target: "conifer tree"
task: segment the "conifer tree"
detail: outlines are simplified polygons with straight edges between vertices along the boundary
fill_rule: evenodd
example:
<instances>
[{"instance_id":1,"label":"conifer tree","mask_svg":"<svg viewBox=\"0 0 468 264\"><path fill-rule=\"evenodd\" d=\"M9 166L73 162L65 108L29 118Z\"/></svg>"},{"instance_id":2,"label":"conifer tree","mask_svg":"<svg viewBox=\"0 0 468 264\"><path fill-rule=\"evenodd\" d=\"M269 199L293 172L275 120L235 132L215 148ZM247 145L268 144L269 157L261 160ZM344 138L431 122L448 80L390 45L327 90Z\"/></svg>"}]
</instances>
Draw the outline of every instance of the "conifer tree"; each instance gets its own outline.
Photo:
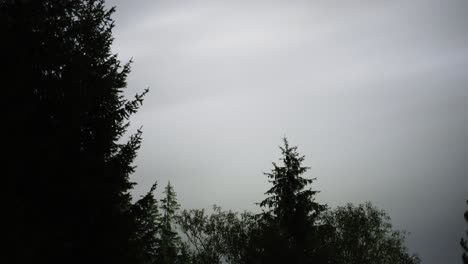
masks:
<instances>
[{"instance_id":1,"label":"conifer tree","mask_svg":"<svg viewBox=\"0 0 468 264\"><path fill-rule=\"evenodd\" d=\"M162 212L161 223L160 237L161 243L159 255L158 263L165 263L169 264L176 263L178 258L180 245L180 238L174 228L175 222L176 213L180 206L177 201L176 194L172 185L171 185L169 181L164 191L165 197L161 201L161 208Z\"/></svg>"},{"instance_id":2,"label":"conifer tree","mask_svg":"<svg viewBox=\"0 0 468 264\"><path fill-rule=\"evenodd\" d=\"M280 263L309 263L310 261L318 259L318 249L320 242L318 220L320 213L326 209L326 206L313 201L318 191L313 190L308 186L315 180L306 178L302 176L309 168L302 165L305 157L298 154L296 146L290 147L286 138L283 138L284 146L280 147L282 154L281 160L283 164L279 165L273 162L273 170L269 173L265 173L268 177L273 186L265 193L268 197L261 202L260 206L266 209L261 216L261 220L265 228L265 237L262 239L265 243L263 251L266 257L263 262Z\"/></svg>"},{"instance_id":3,"label":"conifer tree","mask_svg":"<svg viewBox=\"0 0 468 264\"><path fill-rule=\"evenodd\" d=\"M6 233L6 240L13 244L14 250L8 251L15 263L127 263L132 257L128 255L133 220L129 211L131 204L130 190L133 186L128 177L135 171L132 163L141 142L141 131L136 132L126 143L123 137L129 125L128 119L131 114L135 113L142 102L142 95L137 95L134 100L126 100L123 95L131 65L121 63L111 51L113 21L111 16L115 9L107 9L103 0L36 0L14 1L0 0L0 26L2 61L0 69L4 90L3 104L6 110L2 121L7 128L4 147L6 194L11 200L9 213L10 227Z\"/></svg>"},{"instance_id":4,"label":"conifer tree","mask_svg":"<svg viewBox=\"0 0 468 264\"><path fill-rule=\"evenodd\" d=\"M131 254L134 258L134 263L156 263L159 256L161 241L159 234L161 230L161 215L159 211L159 207L158 200L153 196L158 183L154 183L149 192L145 195L133 205L130 213L134 221L133 231L131 239Z\"/></svg>"}]
</instances>

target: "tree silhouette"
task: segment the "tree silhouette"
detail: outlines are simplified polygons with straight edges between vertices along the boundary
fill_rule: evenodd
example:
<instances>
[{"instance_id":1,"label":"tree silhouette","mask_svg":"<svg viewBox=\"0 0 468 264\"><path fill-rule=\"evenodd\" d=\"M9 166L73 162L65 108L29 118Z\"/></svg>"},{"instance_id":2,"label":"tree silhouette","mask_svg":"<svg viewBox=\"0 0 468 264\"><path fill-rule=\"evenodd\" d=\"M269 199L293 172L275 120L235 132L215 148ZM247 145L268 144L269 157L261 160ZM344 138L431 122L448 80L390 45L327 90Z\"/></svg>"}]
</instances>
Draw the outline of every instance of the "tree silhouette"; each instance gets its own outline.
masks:
<instances>
[{"instance_id":1,"label":"tree silhouette","mask_svg":"<svg viewBox=\"0 0 468 264\"><path fill-rule=\"evenodd\" d=\"M268 197L261 202L260 206L266 209L261 216L264 228L263 247L262 251L264 255L263 263L308 263L319 260L319 247L321 246L318 222L320 215L327 207L314 201L317 192L307 187L315 180L301 177L310 168L302 166L304 159L297 151L297 147L291 147L285 137L283 140L284 146L280 147L282 154L281 160L284 165L279 165L273 162L273 167L272 172L266 174L274 186L265 193Z\"/></svg>"},{"instance_id":2,"label":"tree silhouette","mask_svg":"<svg viewBox=\"0 0 468 264\"><path fill-rule=\"evenodd\" d=\"M249 263L255 263L252 259L251 246L254 245L250 240L253 236L251 231L256 229L256 221L253 214L246 212L240 214L230 211L224 211L218 206L214 205L212 214L208 214L202 209L183 210L177 219L182 232L187 236L187 248L191 248L190 252L192 263L230 263L234 264Z\"/></svg>"},{"instance_id":3,"label":"tree silhouette","mask_svg":"<svg viewBox=\"0 0 468 264\"><path fill-rule=\"evenodd\" d=\"M177 218L177 222L187 239L188 244L187 248L189 248L192 261L192 263L221 263L223 253L222 252L223 242L220 236L221 232L216 228L217 226L211 223L208 215L206 214L204 209L194 209L190 210L183 210ZM216 207L213 208L216 212Z\"/></svg>"},{"instance_id":4,"label":"tree silhouette","mask_svg":"<svg viewBox=\"0 0 468 264\"><path fill-rule=\"evenodd\" d=\"M186 246L182 248L189 254L185 263L224 263L241 264L264 263L313 263L354 264L418 264L421 260L415 255L411 255L404 245L405 233L397 230L393 230L390 219L385 212L368 203L357 206L351 204L331 210L313 200L317 192L306 188L312 181L301 176L309 169L301 165L305 157L297 154L297 147L290 147L285 138L282 150L282 165L273 164L274 168L271 173L266 173L274 184L267 193L268 197L260 204L264 210L261 214L256 215L246 212L240 214L230 211L225 211L214 205L212 214L207 214L204 209L183 210L176 220L187 240Z\"/></svg>"},{"instance_id":5,"label":"tree silhouette","mask_svg":"<svg viewBox=\"0 0 468 264\"><path fill-rule=\"evenodd\" d=\"M115 9L106 9L103 0L42 0L38 1L0 1L0 26L2 58L1 68L4 91L5 116L3 121L7 129L5 146L6 160L5 164L6 194L13 201L8 205L10 226L6 233L6 238L16 249L9 252L15 263L43 262L48 263L84 263L89 262L112 263L126 263L132 257L128 256L133 218L129 214L131 203L130 190L133 186L128 177L134 170L132 163L141 142L141 131L136 132L126 143L123 137L129 125L128 119L131 114L135 113L142 102L142 95L137 95L134 100L126 100L123 96L127 76L130 71L129 63L123 65L111 51L113 21L111 16Z\"/></svg>"},{"instance_id":6,"label":"tree silhouette","mask_svg":"<svg viewBox=\"0 0 468 264\"><path fill-rule=\"evenodd\" d=\"M154 196L154 192L157 187L157 183L154 183L149 192L145 195L133 205L130 214L134 220L133 233L132 231L130 254L134 258L132 263L155 263L159 256L161 241L159 234L161 229L161 215L159 211L159 206L158 201Z\"/></svg>"},{"instance_id":7,"label":"tree silhouette","mask_svg":"<svg viewBox=\"0 0 468 264\"><path fill-rule=\"evenodd\" d=\"M417 256L409 254L404 244L405 235L404 232L393 230L388 216L384 211L377 208L370 203L357 206L350 204L325 213L323 218L326 223L334 228L334 235L329 237L327 243L331 243L333 252L332 259L332 263L341 264L385 264L389 263L396 264L416 264L420 262Z\"/></svg>"},{"instance_id":8,"label":"tree silhouette","mask_svg":"<svg viewBox=\"0 0 468 264\"><path fill-rule=\"evenodd\" d=\"M162 211L160 237L161 241L160 251L157 263L176 263L178 259L180 244L181 243L180 238L174 228L176 213L180 206L177 201L176 194L172 185L168 182L164 192L165 196L161 201L161 209Z\"/></svg>"},{"instance_id":9,"label":"tree silhouette","mask_svg":"<svg viewBox=\"0 0 468 264\"><path fill-rule=\"evenodd\" d=\"M462 238L461 237L460 245L462 246L464 253L463 251L462 259L464 264L468 264L468 241ZM465 221L468 223L468 209L464 214ZM468 229L466 233L466 234L468 238ZM468 199L467 201L467 206L468 204Z\"/></svg>"},{"instance_id":10,"label":"tree silhouette","mask_svg":"<svg viewBox=\"0 0 468 264\"><path fill-rule=\"evenodd\" d=\"M126 139L130 116L137 111L147 90L128 101L123 95L131 64L122 64L111 51L114 8L106 9L103 0L0 0L0 25L2 60L0 68L4 90L4 166L7 206L5 240L14 247L4 257L14 263L194 263L326 263L334 260L328 256L328 241L341 259L366 262L358 257L350 259L340 253L364 254L361 241L371 241L393 257L389 261L376 263L414 263L395 261L393 255L407 260L407 254L401 251L402 239L399 233L389 232L378 211L376 220L368 214L373 210L349 209L342 217L337 212L327 226L319 221L327 207L314 201L317 192L307 187L314 181L303 177L309 168L302 166L304 159L285 138L280 166L273 162L273 170L266 174L273 185L260 205L264 211L258 216L223 211L217 206L209 217L201 210L184 211L177 217L179 207L173 187L168 183L164 191L165 197L158 202L154 195L156 184L139 200L132 205L130 191L133 185L129 178L135 168L132 164L141 142L141 130ZM175 227L175 220L187 236L190 245L181 242ZM462 239L461 244L465 251L463 259L467 262L467 241ZM363 228L373 231L376 223L378 228L371 234L361 232ZM356 212L365 225L353 220ZM376 260L388 259L379 251ZM334 227L337 232L330 236L329 227Z\"/></svg>"}]
</instances>

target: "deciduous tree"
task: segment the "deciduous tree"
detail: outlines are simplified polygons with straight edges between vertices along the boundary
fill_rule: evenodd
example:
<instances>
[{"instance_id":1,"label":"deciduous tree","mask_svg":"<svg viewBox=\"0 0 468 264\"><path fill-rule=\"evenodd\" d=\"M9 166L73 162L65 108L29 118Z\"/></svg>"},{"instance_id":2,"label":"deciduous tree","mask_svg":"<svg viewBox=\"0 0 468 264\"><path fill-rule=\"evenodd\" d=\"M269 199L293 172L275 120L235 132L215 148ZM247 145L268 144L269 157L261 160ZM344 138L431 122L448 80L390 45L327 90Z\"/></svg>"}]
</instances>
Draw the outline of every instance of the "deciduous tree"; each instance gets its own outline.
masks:
<instances>
[{"instance_id":1,"label":"deciduous tree","mask_svg":"<svg viewBox=\"0 0 468 264\"><path fill-rule=\"evenodd\" d=\"M323 220L334 229L334 234L327 239L326 243L330 243L333 251L332 258L332 263L355 264L416 264L420 262L417 256L410 254L404 244L405 237L405 233L392 228L389 217L384 211L377 208L370 203L356 206L349 204L337 208L324 214Z\"/></svg>"},{"instance_id":2,"label":"deciduous tree","mask_svg":"<svg viewBox=\"0 0 468 264\"><path fill-rule=\"evenodd\" d=\"M195 209L182 211L178 218L178 222L181 229L187 239L187 247L190 251L192 263L229 263L233 264L250 263L255 263L253 260L255 256L251 250L255 250L251 246L255 246L252 240L253 236L253 232L257 227L255 216L253 214L246 212L240 214L232 211L223 211L219 206L214 206L212 214L207 214L202 208L201 210Z\"/></svg>"}]
</instances>

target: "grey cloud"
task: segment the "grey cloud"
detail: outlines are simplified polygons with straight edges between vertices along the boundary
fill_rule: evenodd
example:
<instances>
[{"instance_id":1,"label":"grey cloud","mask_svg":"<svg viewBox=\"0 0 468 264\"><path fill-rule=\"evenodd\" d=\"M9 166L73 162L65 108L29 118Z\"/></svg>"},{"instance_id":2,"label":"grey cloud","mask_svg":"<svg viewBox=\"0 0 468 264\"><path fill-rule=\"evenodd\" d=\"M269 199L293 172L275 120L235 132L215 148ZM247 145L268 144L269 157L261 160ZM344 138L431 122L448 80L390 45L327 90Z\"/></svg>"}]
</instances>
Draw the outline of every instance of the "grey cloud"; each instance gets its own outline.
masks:
<instances>
[{"instance_id":1,"label":"grey cloud","mask_svg":"<svg viewBox=\"0 0 468 264\"><path fill-rule=\"evenodd\" d=\"M268 186L262 171L270 170L270 162L277 159L279 139L285 134L305 154L312 169L310 175L318 178L315 187L321 190L320 199L332 205L370 200L389 211L397 226L411 231L409 247L420 254L425 263L456 263L461 255L457 242L464 231L463 214L468 193L466 186L468 166L468 86L468 30L467 1L176 1L122 1L110 1L110 5L117 5L114 51L124 60L134 57L133 70L129 79L130 94L149 86L150 91L141 110L132 120L134 127L144 126L144 142L137 161L138 167L135 178L140 184L134 192L142 194L154 180L173 182L183 205L187 207L209 207L213 202L228 208L257 210L253 203L259 201Z\"/></svg>"}]
</instances>

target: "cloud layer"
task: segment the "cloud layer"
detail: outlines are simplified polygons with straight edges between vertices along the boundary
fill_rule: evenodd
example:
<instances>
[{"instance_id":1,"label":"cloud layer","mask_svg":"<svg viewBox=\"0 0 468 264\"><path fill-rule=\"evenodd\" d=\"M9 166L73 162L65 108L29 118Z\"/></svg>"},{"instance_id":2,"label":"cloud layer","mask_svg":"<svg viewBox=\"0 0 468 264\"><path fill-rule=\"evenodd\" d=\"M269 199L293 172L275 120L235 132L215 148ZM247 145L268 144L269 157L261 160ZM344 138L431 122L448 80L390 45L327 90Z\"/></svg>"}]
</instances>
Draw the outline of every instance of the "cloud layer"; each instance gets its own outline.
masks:
<instances>
[{"instance_id":1,"label":"cloud layer","mask_svg":"<svg viewBox=\"0 0 468 264\"><path fill-rule=\"evenodd\" d=\"M136 190L137 195L145 192L153 181L174 183L181 202L186 207L210 207L213 202L227 208L256 210L254 203L260 201L268 186L262 172L271 169L270 163L279 157L278 145L282 136L286 134L306 157L311 169L310 176L318 178L315 187L321 190L319 199L333 206L349 202L372 201L389 212L396 226L411 231L409 247L420 254L424 263L455 263L460 260L459 239L465 228L463 218L468 191L466 183L468 167L468 88L466 84L468 80L468 1L352 1L259 1L109 1L117 6L114 50L122 60L134 59L133 70L129 80L130 94L151 87L143 107L132 121L135 127L144 126L144 142L137 161L136 181L141 183Z\"/></svg>"}]
</instances>

